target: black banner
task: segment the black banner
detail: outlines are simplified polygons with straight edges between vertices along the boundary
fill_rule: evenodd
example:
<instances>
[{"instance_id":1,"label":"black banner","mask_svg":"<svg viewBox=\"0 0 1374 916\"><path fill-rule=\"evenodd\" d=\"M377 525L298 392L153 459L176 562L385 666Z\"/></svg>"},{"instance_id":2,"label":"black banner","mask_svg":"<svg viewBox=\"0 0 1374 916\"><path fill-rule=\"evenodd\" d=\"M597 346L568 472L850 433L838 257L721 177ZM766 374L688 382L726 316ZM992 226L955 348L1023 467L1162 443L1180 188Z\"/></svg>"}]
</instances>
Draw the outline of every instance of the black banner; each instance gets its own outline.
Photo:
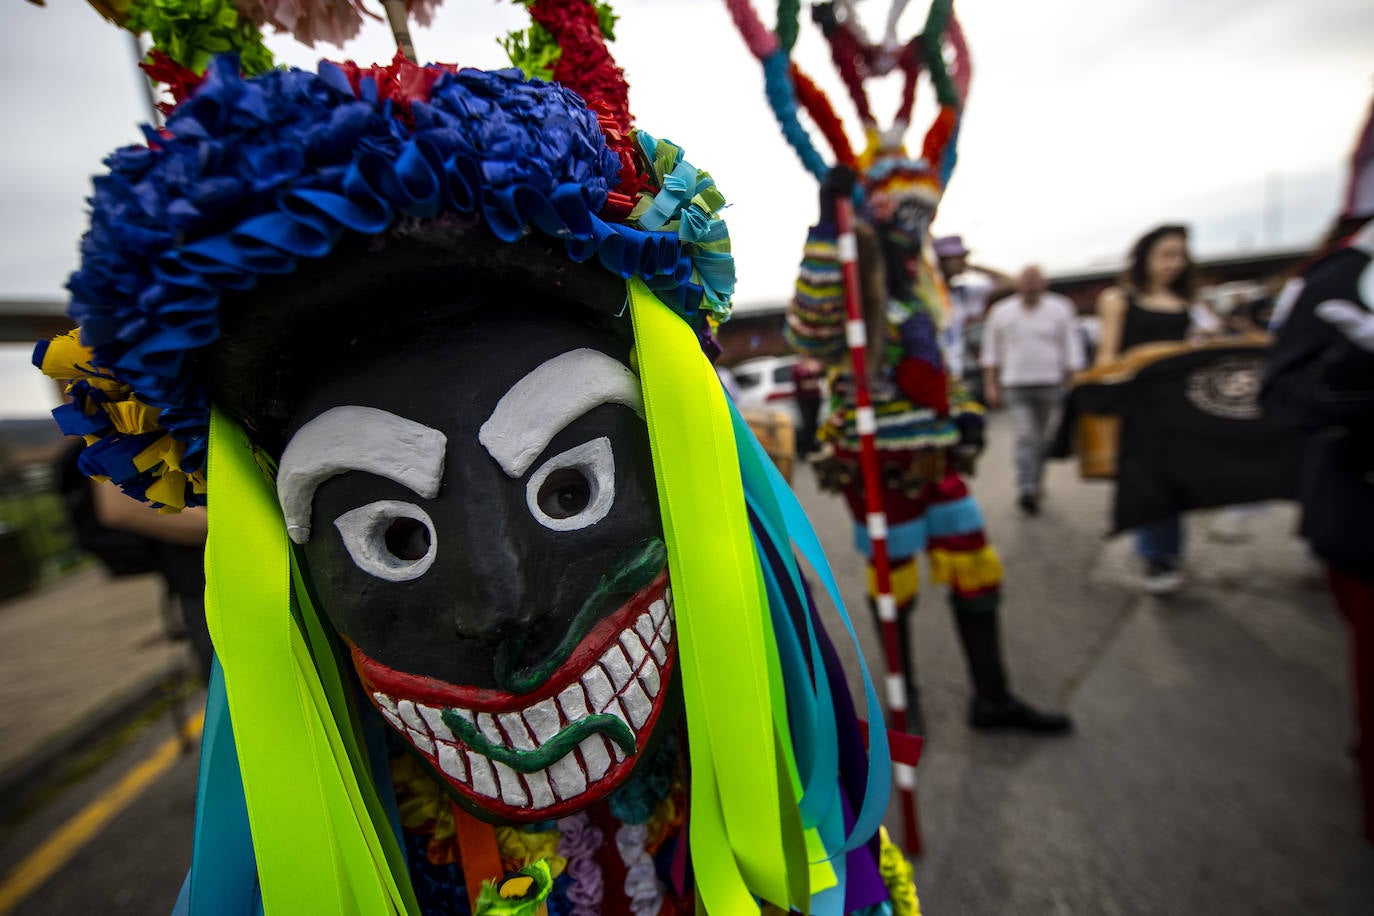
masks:
<instances>
[{"instance_id":1,"label":"black banner","mask_svg":"<svg viewBox=\"0 0 1374 916\"><path fill-rule=\"evenodd\" d=\"M1063 454L1073 416L1080 412L1117 414L1121 421L1112 527L1114 533L1190 510L1297 497L1306 437L1266 420L1259 401L1266 347L1260 343L1167 347L1157 359L1137 363L1134 372L1075 387L1069 397L1058 453Z\"/></svg>"}]
</instances>

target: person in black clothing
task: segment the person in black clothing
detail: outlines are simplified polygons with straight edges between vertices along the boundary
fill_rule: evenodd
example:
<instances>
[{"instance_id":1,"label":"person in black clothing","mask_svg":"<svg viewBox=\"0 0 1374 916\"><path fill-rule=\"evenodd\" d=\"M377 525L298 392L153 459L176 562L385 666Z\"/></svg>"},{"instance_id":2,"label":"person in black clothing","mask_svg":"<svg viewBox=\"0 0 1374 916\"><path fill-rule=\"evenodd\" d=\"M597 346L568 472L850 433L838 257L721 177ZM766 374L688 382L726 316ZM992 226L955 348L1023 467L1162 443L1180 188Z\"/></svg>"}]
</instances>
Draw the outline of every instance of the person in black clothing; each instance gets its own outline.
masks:
<instances>
[{"instance_id":1,"label":"person in black clothing","mask_svg":"<svg viewBox=\"0 0 1374 916\"><path fill-rule=\"evenodd\" d=\"M193 509L173 514L161 513L124 495L113 483L91 481L79 466L84 444L78 439L63 452L57 463L59 488L78 543L97 558L113 577L158 573L166 585L166 600L175 605L184 635L196 655L201 678L208 680L213 651L205 614L204 542L207 534L205 510Z\"/></svg>"},{"instance_id":2,"label":"person in black clothing","mask_svg":"<svg viewBox=\"0 0 1374 916\"><path fill-rule=\"evenodd\" d=\"M1357 753L1363 797L1363 828L1366 839L1374 843L1374 222L1368 213L1361 229L1319 258L1288 288L1275 320L1276 337L1267 360L1262 400L1267 415L1288 425L1310 433L1301 483L1302 533L1316 554L1327 563L1330 592L1348 622L1352 681L1358 732Z\"/></svg>"},{"instance_id":3,"label":"person in black clothing","mask_svg":"<svg viewBox=\"0 0 1374 916\"><path fill-rule=\"evenodd\" d=\"M1103 291L1096 303L1102 330L1095 365L1109 365L1125 352L1146 343L1183 341L1189 337L1193 323L1193 266L1188 252L1186 227L1166 224L1148 232L1134 244L1127 269L1118 284ZM1174 591L1182 583L1181 568L1184 535L1181 517L1176 516L1136 528L1136 551L1145 565L1145 588L1154 594Z\"/></svg>"}]
</instances>

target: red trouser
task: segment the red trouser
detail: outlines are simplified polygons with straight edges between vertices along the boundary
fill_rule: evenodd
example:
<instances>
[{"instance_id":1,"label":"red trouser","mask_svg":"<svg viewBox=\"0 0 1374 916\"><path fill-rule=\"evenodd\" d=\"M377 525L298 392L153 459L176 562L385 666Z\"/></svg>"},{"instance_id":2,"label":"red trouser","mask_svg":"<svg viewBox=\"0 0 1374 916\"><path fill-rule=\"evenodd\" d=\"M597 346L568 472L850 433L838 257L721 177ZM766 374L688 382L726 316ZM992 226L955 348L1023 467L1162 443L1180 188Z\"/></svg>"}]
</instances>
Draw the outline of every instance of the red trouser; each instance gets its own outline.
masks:
<instances>
[{"instance_id":1,"label":"red trouser","mask_svg":"<svg viewBox=\"0 0 1374 916\"><path fill-rule=\"evenodd\" d=\"M1358 761L1363 798L1364 834L1367 840L1374 843L1374 582L1328 567L1330 589L1335 601L1347 620L1349 631L1351 677L1358 736Z\"/></svg>"}]
</instances>

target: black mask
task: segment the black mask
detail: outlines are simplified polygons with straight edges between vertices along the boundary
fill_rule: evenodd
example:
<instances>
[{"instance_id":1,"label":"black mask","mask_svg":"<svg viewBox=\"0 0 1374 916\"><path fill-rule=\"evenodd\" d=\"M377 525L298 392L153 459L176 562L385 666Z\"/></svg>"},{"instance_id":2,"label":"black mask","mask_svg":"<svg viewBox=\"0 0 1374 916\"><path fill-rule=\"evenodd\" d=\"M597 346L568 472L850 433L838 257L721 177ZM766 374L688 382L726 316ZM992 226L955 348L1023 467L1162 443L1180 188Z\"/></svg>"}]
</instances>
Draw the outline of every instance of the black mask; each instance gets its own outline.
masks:
<instances>
[{"instance_id":1,"label":"black mask","mask_svg":"<svg viewBox=\"0 0 1374 916\"><path fill-rule=\"evenodd\" d=\"M666 560L646 428L625 344L603 328L570 316L529 311L477 318L376 355L326 379L293 410L278 490L316 601L350 647L359 677L383 715L450 784L460 800L490 819L543 820L585 807L625 781L661 716L675 659Z\"/></svg>"}]
</instances>

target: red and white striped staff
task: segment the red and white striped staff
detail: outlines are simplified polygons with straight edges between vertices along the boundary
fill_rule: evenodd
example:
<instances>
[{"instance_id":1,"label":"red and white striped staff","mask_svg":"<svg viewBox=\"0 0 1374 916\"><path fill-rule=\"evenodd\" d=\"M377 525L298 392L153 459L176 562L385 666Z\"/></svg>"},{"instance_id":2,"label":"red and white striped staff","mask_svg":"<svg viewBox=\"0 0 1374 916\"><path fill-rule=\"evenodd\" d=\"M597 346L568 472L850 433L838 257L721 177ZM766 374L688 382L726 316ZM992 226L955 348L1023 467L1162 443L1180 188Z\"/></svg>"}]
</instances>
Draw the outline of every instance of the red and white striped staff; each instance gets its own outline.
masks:
<instances>
[{"instance_id":1,"label":"red and white striped staff","mask_svg":"<svg viewBox=\"0 0 1374 916\"><path fill-rule=\"evenodd\" d=\"M887 544L888 524L881 497L882 491L875 437L877 425L867 378L867 334L862 312L852 203L844 193L835 197L835 216L837 231L837 252L841 266L847 312L846 339L850 354L856 405L855 421L860 440L861 470L866 502L866 519L876 583L876 607L882 630L887 666L886 683L889 729L900 734L907 734L907 704L904 675L907 661L900 652L896 602L891 590L890 565ZM900 795L906 849L913 855L921 854L922 846L916 807L916 779L914 766L893 759L894 776Z\"/></svg>"}]
</instances>

